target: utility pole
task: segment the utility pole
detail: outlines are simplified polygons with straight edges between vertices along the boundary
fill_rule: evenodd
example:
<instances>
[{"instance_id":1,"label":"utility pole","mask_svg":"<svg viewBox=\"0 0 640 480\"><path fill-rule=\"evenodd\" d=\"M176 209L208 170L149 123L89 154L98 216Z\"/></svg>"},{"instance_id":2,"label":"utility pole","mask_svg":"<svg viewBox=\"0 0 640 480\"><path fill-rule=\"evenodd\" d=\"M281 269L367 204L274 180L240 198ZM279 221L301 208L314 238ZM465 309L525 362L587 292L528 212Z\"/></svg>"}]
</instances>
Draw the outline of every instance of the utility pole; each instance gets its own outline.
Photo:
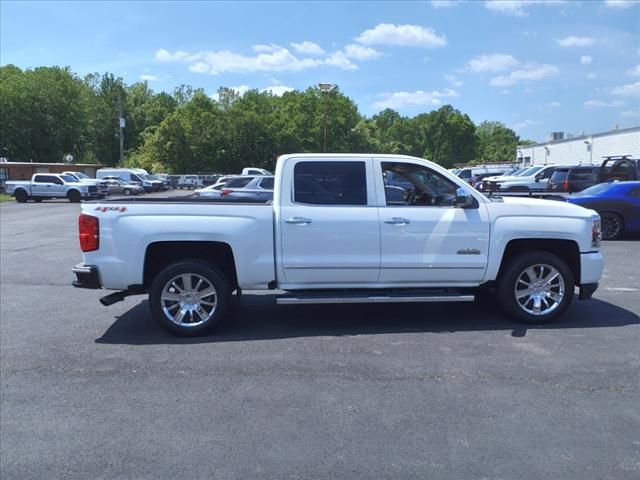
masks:
<instances>
[{"instance_id":1,"label":"utility pole","mask_svg":"<svg viewBox=\"0 0 640 480\"><path fill-rule=\"evenodd\" d=\"M323 152L326 152L327 148L327 118L328 114L327 109L327 96L329 92L336 88L337 84L324 83L320 83L318 86L323 96L324 112L324 125L323 148Z\"/></svg>"},{"instance_id":2,"label":"utility pole","mask_svg":"<svg viewBox=\"0 0 640 480\"><path fill-rule=\"evenodd\" d=\"M323 152L326 153L327 145L327 95L326 93L323 95L324 99L324 135L323 148Z\"/></svg>"},{"instance_id":3,"label":"utility pole","mask_svg":"<svg viewBox=\"0 0 640 480\"><path fill-rule=\"evenodd\" d=\"M125 126L125 121L123 117L122 107L121 96L122 95L118 94L118 112L119 118L118 116L119 130L119 151L120 155L119 160L119 166L124 166L124 145L123 130Z\"/></svg>"}]
</instances>

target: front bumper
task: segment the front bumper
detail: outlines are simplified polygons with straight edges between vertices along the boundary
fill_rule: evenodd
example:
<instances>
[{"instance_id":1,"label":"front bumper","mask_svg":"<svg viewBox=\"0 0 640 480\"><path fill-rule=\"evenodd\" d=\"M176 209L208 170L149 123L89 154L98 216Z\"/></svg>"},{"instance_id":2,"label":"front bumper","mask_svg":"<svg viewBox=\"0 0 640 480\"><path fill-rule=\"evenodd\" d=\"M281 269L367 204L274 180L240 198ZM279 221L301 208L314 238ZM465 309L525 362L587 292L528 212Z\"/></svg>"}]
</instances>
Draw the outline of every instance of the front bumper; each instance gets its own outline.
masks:
<instances>
[{"instance_id":1,"label":"front bumper","mask_svg":"<svg viewBox=\"0 0 640 480\"><path fill-rule=\"evenodd\" d=\"M602 275L604 267L604 257L600 251L594 251L596 252L580 253L580 274L579 285L596 284L600 279Z\"/></svg>"},{"instance_id":2,"label":"front bumper","mask_svg":"<svg viewBox=\"0 0 640 480\"><path fill-rule=\"evenodd\" d=\"M72 285L77 288L96 289L102 288L98 268L91 265L77 264L72 270L76 277L76 280L72 282Z\"/></svg>"},{"instance_id":3,"label":"front bumper","mask_svg":"<svg viewBox=\"0 0 640 480\"><path fill-rule=\"evenodd\" d=\"M597 289L599 285L597 282L596 283L586 284L584 284L580 286L579 297L580 300L587 300L591 298L593 294Z\"/></svg>"}]
</instances>

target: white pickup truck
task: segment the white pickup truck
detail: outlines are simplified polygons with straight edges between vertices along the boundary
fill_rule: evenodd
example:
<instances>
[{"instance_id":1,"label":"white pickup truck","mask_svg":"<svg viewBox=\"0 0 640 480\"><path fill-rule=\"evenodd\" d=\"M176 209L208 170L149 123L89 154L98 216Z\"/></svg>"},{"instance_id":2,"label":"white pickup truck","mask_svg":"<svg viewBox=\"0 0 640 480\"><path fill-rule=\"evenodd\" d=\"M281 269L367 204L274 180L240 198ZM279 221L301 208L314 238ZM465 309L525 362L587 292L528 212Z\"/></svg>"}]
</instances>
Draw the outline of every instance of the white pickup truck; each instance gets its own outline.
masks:
<instances>
[{"instance_id":1,"label":"white pickup truck","mask_svg":"<svg viewBox=\"0 0 640 480\"><path fill-rule=\"evenodd\" d=\"M43 174L34 174L31 181L9 181L5 182L5 189L7 194L14 196L17 202L24 203L31 199L39 203L42 199L58 198L65 198L74 203L83 200L88 200L100 198L103 196L99 190L99 186L93 181L86 182L78 180L75 176L64 174L41 173Z\"/></svg>"},{"instance_id":2,"label":"white pickup truck","mask_svg":"<svg viewBox=\"0 0 640 480\"><path fill-rule=\"evenodd\" d=\"M499 304L510 317L524 322L545 323L559 317L569 306L578 287L581 300L592 297L604 268L600 248L600 219L596 212L561 202L516 198L487 198L437 164L417 158L396 155L336 154L292 154L278 158L273 204L226 203L194 198L114 201L83 204L79 222L79 233L84 262L73 268L76 287L118 290L100 300L107 306L129 295L147 293L153 317L162 327L175 334L189 336L207 332L226 315L232 292L247 289L278 289L286 291L276 299L281 304L473 301L479 289L494 291ZM386 185L390 177L406 179L403 187Z\"/></svg>"}]
</instances>

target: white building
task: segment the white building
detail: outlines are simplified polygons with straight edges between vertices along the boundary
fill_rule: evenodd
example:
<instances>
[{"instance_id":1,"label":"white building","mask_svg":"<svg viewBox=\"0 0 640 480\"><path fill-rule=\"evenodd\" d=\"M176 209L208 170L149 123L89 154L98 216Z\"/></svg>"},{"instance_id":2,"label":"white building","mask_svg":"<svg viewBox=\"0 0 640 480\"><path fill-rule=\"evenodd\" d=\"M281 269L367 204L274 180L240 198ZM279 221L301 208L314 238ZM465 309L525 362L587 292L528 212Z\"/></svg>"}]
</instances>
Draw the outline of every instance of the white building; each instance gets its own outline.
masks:
<instances>
[{"instance_id":1,"label":"white building","mask_svg":"<svg viewBox=\"0 0 640 480\"><path fill-rule=\"evenodd\" d=\"M551 164L600 164L605 156L631 155L633 157L640 157L640 127L625 128L591 135L581 135L569 138L564 138L543 143L517 147L516 158L517 164L528 165ZM554 133L555 137L562 137L562 134Z\"/></svg>"}]
</instances>

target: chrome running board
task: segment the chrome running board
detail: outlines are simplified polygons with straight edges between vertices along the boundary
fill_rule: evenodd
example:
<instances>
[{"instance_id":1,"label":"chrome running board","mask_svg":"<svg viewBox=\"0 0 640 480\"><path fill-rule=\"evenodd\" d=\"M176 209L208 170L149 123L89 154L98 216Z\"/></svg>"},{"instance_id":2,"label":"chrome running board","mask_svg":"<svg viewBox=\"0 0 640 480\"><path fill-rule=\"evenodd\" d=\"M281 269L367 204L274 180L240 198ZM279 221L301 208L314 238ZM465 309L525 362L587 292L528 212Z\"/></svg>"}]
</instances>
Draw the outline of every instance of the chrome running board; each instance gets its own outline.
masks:
<instances>
[{"instance_id":1,"label":"chrome running board","mask_svg":"<svg viewBox=\"0 0 640 480\"><path fill-rule=\"evenodd\" d=\"M445 302L471 302L475 300L475 296L471 294L445 294L441 293L432 295L426 294L403 294L399 293L389 294L351 294L346 293L335 295L308 294L298 295L286 295L277 297L276 301L278 305L323 304L344 304L367 303L406 303Z\"/></svg>"}]
</instances>

